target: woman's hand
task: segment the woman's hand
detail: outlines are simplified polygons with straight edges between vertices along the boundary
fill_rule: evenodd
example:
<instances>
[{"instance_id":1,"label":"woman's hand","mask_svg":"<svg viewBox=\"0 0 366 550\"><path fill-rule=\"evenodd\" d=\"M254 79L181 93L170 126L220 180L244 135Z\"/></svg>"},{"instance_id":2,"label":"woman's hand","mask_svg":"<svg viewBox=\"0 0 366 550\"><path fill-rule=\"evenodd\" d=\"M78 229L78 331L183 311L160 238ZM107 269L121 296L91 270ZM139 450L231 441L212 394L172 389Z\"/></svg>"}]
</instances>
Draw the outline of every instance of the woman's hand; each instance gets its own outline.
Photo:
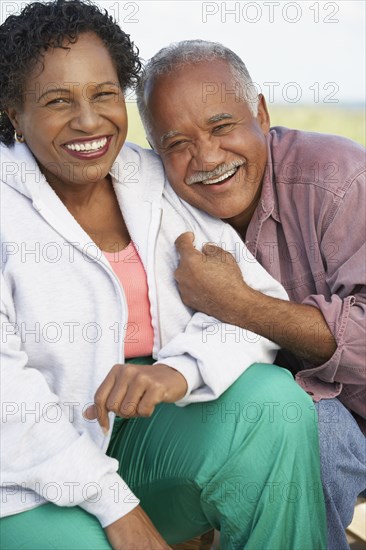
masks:
<instances>
[{"instance_id":1,"label":"woman's hand","mask_svg":"<svg viewBox=\"0 0 366 550\"><path fill-rule=\"evenodd\" d=\"M139 505L130 512L115 522L111 524L104 529L113 550L167 550L170 548L160 535L148 517Z\"/></svg>"},{"instance_id":2,"label":"woman's hand","mask_svg":"<svg viewBox=\"0 0 366 550\"><path fill-rule=\"evenodd\" d=\"M96 392L94 399L94 404L85 411L84 415L88 420L98 419L99 424L105 432L109 429L108 411L112 411L119 416L128 418L133 417L146 417L151 416L156 405L162 402L174 402L184 397L187 391L187 382L183 375L176 370L164 364L146 365L130 364L118 364L114 366Z\"/></svg>"}]
</instances>

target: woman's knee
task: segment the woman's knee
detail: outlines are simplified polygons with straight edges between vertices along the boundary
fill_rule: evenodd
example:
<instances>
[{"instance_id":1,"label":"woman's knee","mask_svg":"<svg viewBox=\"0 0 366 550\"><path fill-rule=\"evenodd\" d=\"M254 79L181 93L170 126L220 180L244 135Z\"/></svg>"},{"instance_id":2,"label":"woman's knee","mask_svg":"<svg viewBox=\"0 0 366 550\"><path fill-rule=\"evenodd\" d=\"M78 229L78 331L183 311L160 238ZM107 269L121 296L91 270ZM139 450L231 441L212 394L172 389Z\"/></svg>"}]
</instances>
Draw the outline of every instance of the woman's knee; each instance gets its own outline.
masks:
<instances>
[{"instance_id":1,"label":"woman's knee","mask_svg":"<svg viewBox=\"0 0 366 550\"><path fill-rule=\"evenodd\" d=\"M97 519L77 506L73 507L59 507L51 502L21 513L0 519L0 537L3 549L16 550L23 548L30 550L47 550L55 547L61 550L81 550L87 548L92 548L96 550L111 550L111 547L103 530Z\"/></svg>"},{"instance_id":2,"label":"woman's knee","mask_svg":"<svg viewBox=\"0 0 366 550\"><path fill-rule=\"evenodd\" d=\"M202 404L202 419L208 429L214 423L215 440L226 440L229 432L233 430L233 437L241 441L249 435L256 433L258 437L262 437L282 442L289 441L292 447L296 447L295 441L312 438L317 447L317 418L315 409L311 399L298 385L288 371L275 365L263 364L253 364L220 398L215 401Z\"/></svg>"},{"instance_id":3,"label":"woman's knee","mask_svg":"<svg viewBox=\"0 0 366 550\"><path fill-rule=\"evenodd\" d=\"M287 409L298 408L305 409L308 413L309 409L314 410L311 399L307 393L298 385L289 371L283 368L273 364L266 364L256 363L246 370L243 374L233 385L231 391L243 399L269 405L272 404L272 408L280 406L285 409L285 414Z\"/></svg>"}]
</instances>

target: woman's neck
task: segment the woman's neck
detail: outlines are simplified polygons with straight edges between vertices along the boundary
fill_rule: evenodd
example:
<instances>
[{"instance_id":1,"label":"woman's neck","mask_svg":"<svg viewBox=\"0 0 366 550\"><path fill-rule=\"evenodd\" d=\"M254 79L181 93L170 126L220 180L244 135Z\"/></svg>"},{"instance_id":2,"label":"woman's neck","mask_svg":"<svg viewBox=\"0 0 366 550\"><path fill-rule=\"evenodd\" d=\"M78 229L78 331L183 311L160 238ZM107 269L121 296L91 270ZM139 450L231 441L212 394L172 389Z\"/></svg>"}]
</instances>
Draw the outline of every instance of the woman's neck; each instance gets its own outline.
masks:
<instances>
[{"instance_id":1,"label":"woman's neck","mask_svg":"<svg viewBox=\"0 0 366 550\"><path fill-rule=\"evenodd\" d=\"M43 171L49 184L78 223L96 244L101 250L112 251L118 251L124 249L130 241L130 237L122 216L114 190L111 178L109 175L105 178L97 182L84 184L63 182L58 179L50 177Z\"/></svg>"}]
</instances>

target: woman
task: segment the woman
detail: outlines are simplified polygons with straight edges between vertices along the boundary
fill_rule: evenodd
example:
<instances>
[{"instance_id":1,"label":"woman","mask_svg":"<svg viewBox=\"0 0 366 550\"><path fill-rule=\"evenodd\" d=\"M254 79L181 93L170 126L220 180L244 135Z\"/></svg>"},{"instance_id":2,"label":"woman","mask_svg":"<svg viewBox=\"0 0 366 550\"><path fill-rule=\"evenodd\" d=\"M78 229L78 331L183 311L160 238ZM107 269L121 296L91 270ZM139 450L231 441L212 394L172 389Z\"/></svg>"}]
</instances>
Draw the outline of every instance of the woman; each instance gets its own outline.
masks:
<instances>
[{"instance_id":1,"label":"woman","mask_svg":"<svg viewBox=\"0 0 366 550\"><path fill-rule=\"evenodd\" d=\"M160 163L153 153L123 145L128 128L123 93L137 79L139 60L129 39L109 17L93 5L64 0L47 4L29 4L19 16L10 16L0 29L1 59L1 126L2 154L3 246L2 347L3 433L1 541L4 548L135 549L167 548L167 542L179 542L215 527L221 530L221 548L325 548L323 502L315 494L320 487L316 429L310 399L298 388L287 371L271 366L277 346L250 333L225 337L223 330L235 330L199 313L194 314L181 303L172 275L177 265L173 242L182 231L193 229L199 246L206 240L225 241L237 254L241 267L254 286L275 296L283 296L283 291L242 248L235 250L236 238L228 226L203 215L178 199L166 183ZM110 411L119 415L112 428ZM238 374L257 361L234 383Z\"/></svg>"}]
</instances>

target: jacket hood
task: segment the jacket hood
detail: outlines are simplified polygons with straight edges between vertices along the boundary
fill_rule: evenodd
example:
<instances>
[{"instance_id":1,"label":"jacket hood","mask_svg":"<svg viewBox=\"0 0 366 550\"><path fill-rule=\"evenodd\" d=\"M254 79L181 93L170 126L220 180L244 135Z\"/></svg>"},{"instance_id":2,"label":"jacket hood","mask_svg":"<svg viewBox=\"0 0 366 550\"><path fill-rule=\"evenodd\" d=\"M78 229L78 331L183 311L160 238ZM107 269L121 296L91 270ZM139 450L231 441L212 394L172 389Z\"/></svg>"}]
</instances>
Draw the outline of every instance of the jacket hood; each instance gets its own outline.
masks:
<instances>
[{"instance_id":1,"label":"jacket hood","mask_svg":"<svg viewBox=\"0 0 366 550\"><path fill-rule=\"evenodd\" d=\"M111 173L115 186L123 186L126 190L134 186L138 187L140 198L151 202L160 200L164 188L165 176L160 158L153 151L144 149L134 144L126 143L117 157L111 169ZM11 187L23 195L31 199L36 208L40 200L44 188L50 187L41 171L37 162L31 151L25 143L16 143L9 147L0 144L1 172L1 182ZM158 173L162 177L157 177Z\"/></svg>"},{"instance_id":2,"label":"jacket hood","mask_svg":"<svg viewBox=\"0 0 366 550\"><path fill-rule=\"evenodd\" d=\"M25 143L16 143L8 148L1 143L0 147L1 173L1 180L2 184L6 184L32 200L37 203L42 185L47 185L45 178L40 170L35 158Z\"/></svg>"}]
</instances>

